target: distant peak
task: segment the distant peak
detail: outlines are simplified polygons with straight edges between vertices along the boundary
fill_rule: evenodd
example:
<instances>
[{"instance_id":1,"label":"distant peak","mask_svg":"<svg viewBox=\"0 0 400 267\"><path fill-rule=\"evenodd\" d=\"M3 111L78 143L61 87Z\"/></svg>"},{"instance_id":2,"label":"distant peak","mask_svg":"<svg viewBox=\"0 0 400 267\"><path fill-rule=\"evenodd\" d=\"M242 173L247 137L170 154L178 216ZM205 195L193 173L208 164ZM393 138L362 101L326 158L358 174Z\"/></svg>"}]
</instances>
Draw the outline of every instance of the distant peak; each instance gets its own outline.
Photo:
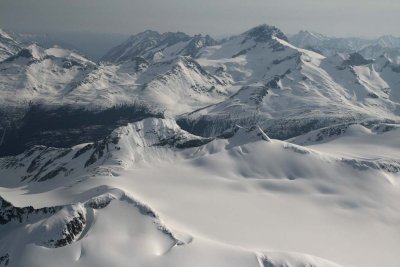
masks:
<instances>
[{"instance_id":1,"label":"distant peak","mask_svg":"<svg viewBox=\"0 0 400 267\"><path fill-rule=\"evenodd\" d=\"M142 32L135 35L133 35L128 39L126 43L147 42L153 42L155 46L156 45L160 43L165 43L169 45L181 41L186 41L192 38L188 35L182 32L172 32L160 33L156 31L151 30L147 30ZM148 44L149 46L152 44Z\"/></svg>"},{"instance_id":2,"label":"distant peak","mask_svg":"<svg viewBox=\"0 0 400 267\"><path fill-rule=\"evenodd\" d=\"M307 30L301 30L294 36L300 36L305 37L305 36L314 38L319 39L327 39L328 37L320 33L314 32Z\"/></svg>"},{"instance_id":3,"label":"distant peak","mask_svg":"<svg viewBox=\"0 0 400 267\"><path fill-rule=\"evenodd\" d=\"M10 39L12 39L10 35L6 32L4 30L0 29L0 37Z\"/></svg>"},{"instance_id":4,"label":"distant peak","mask_svg":"<svg viewBox=\"0 0 400 267\"><path fill-rule=\"evenodd\" d=\"M256 41L259 42L267 42L273 38L274 37L276 37L283 40L288 41L288 39L284 33L279 29L274 26L270 26L266 24L262 24L262 25L257 26L249 30L244 33L247 37L252 38Z\"/></svg>"},{"instance_id":5,"label":"distant peak","mask_svg":"<svg viewBox=\"0 0 400 267\"><path fill-rule=\"evenodd\" d=\"M159 32L152 30L146 30L137 34L131 36L159 36L160 34Z\"/></svg>"}]
</instances>

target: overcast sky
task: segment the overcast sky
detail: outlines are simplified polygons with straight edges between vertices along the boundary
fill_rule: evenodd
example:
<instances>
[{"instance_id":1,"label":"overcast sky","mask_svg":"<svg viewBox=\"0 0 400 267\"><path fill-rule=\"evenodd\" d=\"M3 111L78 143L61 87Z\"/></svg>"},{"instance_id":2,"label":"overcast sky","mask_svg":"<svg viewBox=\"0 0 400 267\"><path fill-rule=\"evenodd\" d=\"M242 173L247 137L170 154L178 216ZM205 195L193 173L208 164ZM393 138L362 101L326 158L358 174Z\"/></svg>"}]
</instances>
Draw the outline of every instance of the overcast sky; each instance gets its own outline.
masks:
<instances>
[{"instance_id":1,"label":"overcast sky","mask_svg":"<svg viewBox=\"0 0 400 267\"><path fill-rule=\"evenodd\" d=\"M400 36L400 0L229 0L0 0L0 27L19 32L46 32L77 31L135 33L148 29L152 29L160 31L183 31L191 34L200 33L207 33L218 37L241 32L256 25L264 23L277 26L287 33L294 33L301 29L306 29L331 35L340 36L378 36L386 34Z\"/></svg>"}]
</instances>

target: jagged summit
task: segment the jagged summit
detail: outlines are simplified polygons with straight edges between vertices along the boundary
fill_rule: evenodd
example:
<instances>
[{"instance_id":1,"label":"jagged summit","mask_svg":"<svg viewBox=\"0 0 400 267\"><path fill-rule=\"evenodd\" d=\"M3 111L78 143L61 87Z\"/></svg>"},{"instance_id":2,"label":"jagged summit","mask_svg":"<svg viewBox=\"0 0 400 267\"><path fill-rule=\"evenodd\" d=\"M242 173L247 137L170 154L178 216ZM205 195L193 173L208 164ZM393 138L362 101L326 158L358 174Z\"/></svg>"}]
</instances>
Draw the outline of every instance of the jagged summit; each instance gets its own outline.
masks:
<instances>
[{"instance_id":1,"label":"jagged summit","mask_svg":"<svg viewBox=\"0 0 400 267\"><path fill-rule=\"evenodd\" d=\"M102 59L104 61L116 62L125 61L135 57L141 56L149 60L153 59L154 54L160 50L166 47L172 46L180 42L188 41L191 37L181 32L174 33L170 32L162 34L152 30L148 30L132 36L122 44L110 50Z\"/></svg>"},{"instance_id":2,"label":"jagged summit","mask_svg":"<svg viewBox=\"0 0 400 267\"><path fill-rule=\"evenodd\" d=\"M284 33L281 30L274 26L270 26L266 24L262 24L247 31L242 35L244 35L255 40L257 42L267 42L269 41L274 37L287 41L288 41L288 39Z\"/></svg>"},{"instance_id":3,"label":"jagged summit","mask_svg":"<svg viewBox=\"0 0 400 267\"><path fill-rule=\"evenodd\" d=\"M202 36L204 35L198 34L193 37L189 42L182 50L178 52L178 54L183 55L190 56L194 58L198 57L199 50L204 47L216 45L218 43L213 38L208 35Z\"/></svg>"},{"instance_id":4,"label":"jagged summit","mask_svg":"<svg viewBox=\"0 0 400 267\"><path fill-rule=\"evenodd\" d=\"M102 59L103 61L118 62L125 61L138 56L144 57L147 60L156 62L162 60L169 59L178 55L197 57L196 56L199 50L203 47L216 44L216 41L209 36L196 35L192 37L182 32L175 32L159 33L155 31L149 30L132 36L122 44L110 50Z\"/></svg>"}]
</instances>

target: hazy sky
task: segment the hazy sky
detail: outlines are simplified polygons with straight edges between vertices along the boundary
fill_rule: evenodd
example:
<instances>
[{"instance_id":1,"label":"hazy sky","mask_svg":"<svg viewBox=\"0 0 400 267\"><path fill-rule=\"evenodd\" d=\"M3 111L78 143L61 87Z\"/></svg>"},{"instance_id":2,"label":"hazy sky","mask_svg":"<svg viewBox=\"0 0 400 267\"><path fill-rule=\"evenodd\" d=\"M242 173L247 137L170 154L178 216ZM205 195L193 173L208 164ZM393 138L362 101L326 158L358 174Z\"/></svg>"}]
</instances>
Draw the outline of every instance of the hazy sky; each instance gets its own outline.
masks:
<instances>
[{"instance_id":1,"label":"hazy sky","mask_svg":"<svg viewBox=\"0 0 400 267\"><path fill-rule=\"evenodd\" d=\"M45 32L78 31L134 33L148 29L152 29L160 31L183 31L191 34L198 33L209 33L214 36L222 36L243 31L259 24L265 23L277 26L287 33L294 33L301 29L307 29L331 35L342 36L375 36L389 34L400 36L400 0L99 0L0 0L0 27L16 31Z\"/></svg>"}]
</instances>

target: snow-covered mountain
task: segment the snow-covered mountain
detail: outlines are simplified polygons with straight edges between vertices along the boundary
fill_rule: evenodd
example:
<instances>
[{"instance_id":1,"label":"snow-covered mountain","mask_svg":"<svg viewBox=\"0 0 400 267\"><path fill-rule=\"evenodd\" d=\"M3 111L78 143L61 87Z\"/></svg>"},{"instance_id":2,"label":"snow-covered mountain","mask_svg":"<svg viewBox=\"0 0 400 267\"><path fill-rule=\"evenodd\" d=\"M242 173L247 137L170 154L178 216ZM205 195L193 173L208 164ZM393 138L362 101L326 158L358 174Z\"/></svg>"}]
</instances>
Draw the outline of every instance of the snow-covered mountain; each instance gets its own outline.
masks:
<instances>
[{"instance_id":1,"label":"snow-covered mountain","mask_svg":"<svg viewBox=\"0 0 400 267\"><path fill-rule=\"evenodd\" d=\"M190 56L194 58L197 56L200 49L206 46L216 44L216 41L209 36L196 35L192 37L182 32L172 33L170 32L162 34L154 31L147 31L131 36L129 39L120 45L110 50L101 60L115 62L127 61L139 56L144 58L149 61L155 62L163 60L169 60L178 56Z\"/></svg>"},{"instance_id":2,"label":"snow-covered mountain","mask_svg":"<svg viewBox=\"0 0 400 267\"><path fill-rule=\"evenodd\" d=\"M359 121L371 119L389 119L398 121L400 103L397 97L399 87L396 72L397 66L386 59L386 64L365 59L358 53L336 55L329 57L325 57L317 53L295 47L284 40L272 35L264 35L266 42L259 42L247 32L218 46L206 48L202 58L197 60L208 69L215 69L221 66L233 79L233 84L240 88L237 92L224 101L180 116L178 121L183 128L200 135L207 136L218 135L237 124L250 126L256 123L269 132L275 138L286 139L319 128L348 121ZM268 26L261 26L267 31Z\"/></svg>"},{"instance_id":3,"label":"snow-covered mountain","mask_svg":"<svg viewBox=\"0 0 400 267\"><path fill-rule=\"evenodd\" d=\"M4 31L0 29L0 62L9 57L14 55L20 51L22 46L7 33Z\"/></svg>"},{"instance_id":4,"label":"snow-covered mountain","mask_svg":"<svg viewBox=\"0 0 400 267\"><path fill-rule=\"evenodd\" d=\"M345 38L329 37L322 34L313 32L307 31L302 30L289 38L291 43L297 47L312 50L317 52L326 56L331 56L337 53L349 53L356 52L367 46L373 42L370 40L359 38L349 37L351 38Z\"/></svg>"},{"instance_id":5,"label":"snow-covered mountain","mask_svg":"<svg viewBox=\"0 0 400 267\"><path fill-rule=\"evenodd\" d=\"M54 46L60 46L66 49L79 51L79 52L84 54L93 60L98 60L112 47L118 45L125 40L130 35L116 33L100 32L66 32L50 32L44 33L20 32L17 34L17 38L22 43L28 45L32 43L35 43L45 48L50 48Z\"/></svg>"},{"instance_id":6,"label":"snow-covered mountain","mask_svg":"<svg viewBox=\"0 0 400 267\"><path fill-rule=\"evenodd\" d=\"M46 139L35 134L35 130L47 132L51 130L52 135L58 135L57 128L49 126L54 124L60 127L59 131L70 136L66 139L62 139L53 146L67 146L104 137L104 133L108 134L115 128L127 121L133 122L149 116L175 115L194 110L201 107L222 101L230 93L226 89L231 85L227 77L218 77L207 72L191 56L178 56L165 61L149 62L143 57L137 57L117 64L107 63L98 64L73 51L57 47L44 49L34 43L0 63L1 76L0 81L1 106L0 131L4 135L0 147L3 145L3 154L20 146L25 149L34 144L52 145ZM24 137L25 125L35 126L29 137ZM87 138L75 134L78 128L86 128ZM62 126L60 113L68 123ZM85 119L80 122L75 119L80 116ZM44 125L35 120L44 120ZM103 120L104 115L109 119ZM17 152L23 151L17 148ZM52 138L51 143L56 141Z\"/></svg>"},{"instance_id":7,"label":"snow-covered mountain","mask_svg":"<svg viewBox=\"0 0 400 267\"><path fill-rule=\"evenodd\" d=\"M10 51L0 63L0 266L145 266L348 267L397 267L399 262L400 184L400 68L395 37L383 37L378 47L364 46L361 40L338 40L306 31L290 39L275 26L261 25L218 43L208 36L148 31L135 35L106 54L100 63L94 62L78 52L60 47L43 48L36 44L23 45L4 33L0 43Z\"/></svg>"},{"instance_id":8,"label":"snow-covered mountain","mask_svg":"<svg viewBox=\"0 0 400 267\"><path fill-rule=\"evenodd\" d=\"M0 255L7 266L53 266L55 262L71 266L125 266L134 260L138 266L204 266L308 266L327 267L350 266L396 266L397 261L399 211L398 204L400 195L397 189L400 167L399 148L400 129L372 130L360 125L349 126L343 133L320 143L313 142L306 147L283 141L271 140L257 127L249 129L238 127L232 132L218 139L207 139L184 132L173 120L148 119L119 128L103 140L66 149L35 147L18 156L0 159L1 190ZM349 144L357 145L361 148L353 151Z\"/></svg>"},{"instance_id":9,"label":"snow-covered mountain","mask_svg":"<svg viewBox=\"0 0 400 267\"><path fill-rule=\"evenodd\" d=\"M302 30L297 33L289 37L292 44L298 47L308 49L317 49L321 47L324 43L329 41L330 39L329 37L319 33Z\"/></svg>"},{"instance_id":10,"label":"snow-covered mountain","mask_svg":"<svg viewBox=\"0 0 400 267\"><path fill-rule=\"evenodd\" d=\"M0 63L2 76L0 80L1 92L2 96L1 101L1 105L12 105L17 106L30 101L37 99L37 101L46 101L50 106L52 102L57 102L57 98L63 98L83 77L87 73L91 71L95 68L96 64L82 56L74 52L57 47L44 49L34 44L21 50L14 55L9 57Z\"/></svg>"},{"instance_id":11,"label":"snow-covered mountain","mask_svg":"<svg viewBox=\"0 0 400 267\"><path fill-rule=\"evenodd\" d=\"M400 38L388 35L379 37L375 39L359 38L350 37L346 38L330 37L317 33L303 30L289 37L291 43L300 48L312 50L327 56L331 56L337 53L349 53L360 52L362 55L371 59L381 55L382 51L391 50L397 50L398 54L400 51ZM370 50L375 50L373 55Z\"/></svg>"}]
</instances>

